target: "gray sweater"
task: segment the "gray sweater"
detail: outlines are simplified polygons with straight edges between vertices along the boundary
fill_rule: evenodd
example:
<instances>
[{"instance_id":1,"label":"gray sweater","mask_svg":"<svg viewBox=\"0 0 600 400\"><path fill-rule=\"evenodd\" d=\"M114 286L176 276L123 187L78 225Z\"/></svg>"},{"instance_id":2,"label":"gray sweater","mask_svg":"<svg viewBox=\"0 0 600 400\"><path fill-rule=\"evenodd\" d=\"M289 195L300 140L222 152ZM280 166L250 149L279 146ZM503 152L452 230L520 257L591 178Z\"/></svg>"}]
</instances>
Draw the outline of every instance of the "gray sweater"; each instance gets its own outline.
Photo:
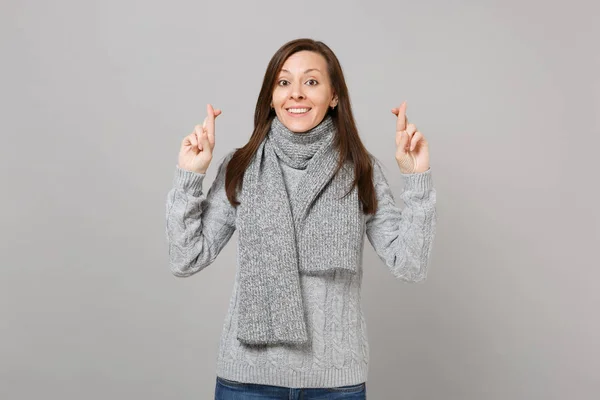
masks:
<instances>
[{"instance_id":1,"label":"gray sweater","mask_svg":"<svg viewBox=\"0 0 600 400\"><path fill-rule=\"evenodd\" d=\"M238 270L220 340L216 374L223 378L242 382L300 388L344 386L367 382L369 355L366 323L361 305L361 287L363 270L362 256L355 275L342 272L317 275L299 275L309 337L309 344L300 346L280 345L245 345L236 339L237 313ZM436 192L432 185L431 169L423 173L401 174L405 183L401 198L405 204L403 210L398 207L379 163L374 162L374 181L378 202L377 213L364 217L363 246L365 234L375 251L396 278L409 282L417 282L425 279L436 228ZM236 208L229 203L225 193L225 167L232 156L233 150L219 164L216 178L206 195L203 190L204 175L176 167L172 188L167 195L166 214L166 233L169 246L170 268L174 276L185 277L197 273L211 264L232 236L236 228ZM295 169L280 161L286 187L291 194L304 170Z\"/></svg>"}]
</instances>

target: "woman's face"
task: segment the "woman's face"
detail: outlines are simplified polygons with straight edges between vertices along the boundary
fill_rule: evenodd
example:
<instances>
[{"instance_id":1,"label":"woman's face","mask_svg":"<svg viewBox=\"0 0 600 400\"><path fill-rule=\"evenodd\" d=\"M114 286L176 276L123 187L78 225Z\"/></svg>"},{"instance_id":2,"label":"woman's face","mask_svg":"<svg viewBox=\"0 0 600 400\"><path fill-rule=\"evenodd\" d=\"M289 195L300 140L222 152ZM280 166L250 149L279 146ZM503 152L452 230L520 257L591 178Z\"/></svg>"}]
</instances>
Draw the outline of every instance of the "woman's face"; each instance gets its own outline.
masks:
<instances>
[{"instance_id":1,"label":"woman's face","mask_svg":"<svg viewBox=\"0 0 600 400\"><path fill-rule=\"evenodd\" d=\"M280 121L290 130L297 133L305 132L315 127L322 121L330 106L337 106L337 98L333 92L327 71L327 64L325 58L320 54L310 51L300 51L290 56L285 62L276 80L276 84L272 97L272 105Z\"/></svg>"}]
</instances>

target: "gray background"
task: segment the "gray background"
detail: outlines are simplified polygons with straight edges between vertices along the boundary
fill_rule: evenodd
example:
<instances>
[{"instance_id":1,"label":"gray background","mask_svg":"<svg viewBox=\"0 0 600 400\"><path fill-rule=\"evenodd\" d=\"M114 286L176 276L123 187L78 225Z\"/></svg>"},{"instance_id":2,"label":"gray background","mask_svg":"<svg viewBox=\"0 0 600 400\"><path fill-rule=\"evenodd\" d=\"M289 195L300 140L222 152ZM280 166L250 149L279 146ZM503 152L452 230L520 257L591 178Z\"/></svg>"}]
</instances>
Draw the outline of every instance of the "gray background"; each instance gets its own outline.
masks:
<instances>
[{"instance_id":1,"label":"gray background","mask_svg":"<svg viewBox=\"0 0 600 400\"><path fill-rule=\"evenodd\" d=\"M344 68L359 129L367 148L383 161L398 203L403 184L394 157L395 116L389 110L407 99L409 121L415 123L431 144L431 164L438 196L438 229L427 282L413 286L394 279L367 242L363 294L371 351L367 394L374 399L593 399L600 395L599 247L598 135L600 131L600 32L596 2L497 1L277 2L8 1L4 0L0 9L2 138L0 153L2 181L2 222L0 296L0 399L210 399L213 395L218 341L233 284L237 233L211 267L186 280L170 276L164 225L166 195L171 186L181 139L204 119L207 101L224 111L217 120L215 160L249 140L256 100L268 59L286 41L303 36L322 40L335 50ZM213 164L204 185L207 189L217 172Z\"/></svg>"}]
</instances>

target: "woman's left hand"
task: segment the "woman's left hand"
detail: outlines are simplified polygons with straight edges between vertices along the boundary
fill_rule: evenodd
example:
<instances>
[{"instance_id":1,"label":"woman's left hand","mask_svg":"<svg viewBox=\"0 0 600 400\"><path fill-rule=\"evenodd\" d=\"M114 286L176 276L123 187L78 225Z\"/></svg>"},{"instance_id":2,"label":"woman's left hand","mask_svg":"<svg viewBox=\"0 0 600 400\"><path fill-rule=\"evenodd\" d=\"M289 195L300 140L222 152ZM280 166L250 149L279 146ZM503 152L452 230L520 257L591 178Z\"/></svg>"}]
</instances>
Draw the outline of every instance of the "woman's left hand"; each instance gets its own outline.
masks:
<instances>
[{"instance_id":1,"label":"woman's left hand","mask_svg":"<svg viewBox=\"0 0 600 400\"><path fill-rule=\"evenodd\" d=\"M396 131L396 145L397 147L395 157L402 173L408 174L426 172L429 168L429 147L427 141L421 132L419 132L414 124L408 122L406 115L406 102L404 102L397 108L393 108L392 113L397 116Z\"/></svg>"}]
</instances>

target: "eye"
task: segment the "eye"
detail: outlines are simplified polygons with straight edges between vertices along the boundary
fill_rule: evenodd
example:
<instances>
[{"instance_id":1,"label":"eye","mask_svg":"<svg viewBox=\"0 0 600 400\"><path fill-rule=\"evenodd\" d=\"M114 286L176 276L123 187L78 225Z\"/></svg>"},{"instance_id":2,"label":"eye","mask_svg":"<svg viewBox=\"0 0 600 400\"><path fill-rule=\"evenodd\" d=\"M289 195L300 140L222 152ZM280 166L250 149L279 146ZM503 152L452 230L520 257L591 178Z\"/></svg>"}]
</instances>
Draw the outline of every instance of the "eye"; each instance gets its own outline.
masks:
<instances>
[{"instance_id":1,"label":"eye","mask_svg":"<svg viewBox=\"0 0 600 400\"><path fill-rule=\"evenodd\" d=\"M313 84L308 86L313 86L318 84L318 83L315 79L311 79L308 81L306 82L316 82Z\"/></svg>"},{"instance_id":2,"label":"eye","mask_svg":"<svg viewBox=\"0 0 600 400\"><path fill-rule=\"evenodd\" d=\"M289 82L287 80L281 79L283 80L279 80L278 83L281 87L282 86L281 83L282 82Z\"/></svg>"}]
</instances>

